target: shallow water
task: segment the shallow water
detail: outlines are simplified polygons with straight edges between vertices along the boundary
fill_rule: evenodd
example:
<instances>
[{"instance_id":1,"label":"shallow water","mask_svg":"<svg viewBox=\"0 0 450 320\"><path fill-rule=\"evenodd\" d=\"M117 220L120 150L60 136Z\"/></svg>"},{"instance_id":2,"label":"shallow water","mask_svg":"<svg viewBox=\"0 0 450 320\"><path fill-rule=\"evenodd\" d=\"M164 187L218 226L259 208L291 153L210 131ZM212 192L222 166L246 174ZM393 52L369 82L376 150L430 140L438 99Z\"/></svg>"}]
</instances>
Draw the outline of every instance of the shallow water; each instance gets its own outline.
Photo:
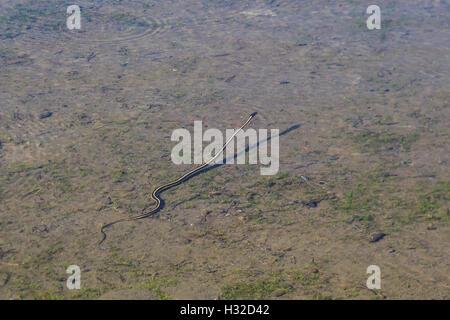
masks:
<instances>
[{"instance_id":1,"label":"shallow water","mask_svg":"<svg viewBox=\"0 0 450 320\"><path fill-rule=\"evenodd\" d=\"M0 297L5 299L86 298L266 298L289 299L314 298L384 298L448 299L449 183L449 23L450 5L445 1L380 1L382 30L367 30L366 4L358 1L112 1L76 1L81 8L81 30L67 30L65 1L0 1L0 6L0 277ZM180 127L192 131L194 120L221 130L237 127L253 111L259 111L252 128L280 129L280 172L274 177L261 177L258 165L222 166L209 171L162 195L166 205L155 217L116 225L107 230L106 251L97 246L100 225L126 214L135 214L152 205L150 197L153 188L193 168L188 165L174 165L171 161L171 132ZM366 267L377 263L384 277L381 292L366 289ZM74 292L65 288L66 266L73 264L81 266L82 289ZM370 242L371 236L380 231L387 235L376 242Z\"/></svg>"}]
</instances>

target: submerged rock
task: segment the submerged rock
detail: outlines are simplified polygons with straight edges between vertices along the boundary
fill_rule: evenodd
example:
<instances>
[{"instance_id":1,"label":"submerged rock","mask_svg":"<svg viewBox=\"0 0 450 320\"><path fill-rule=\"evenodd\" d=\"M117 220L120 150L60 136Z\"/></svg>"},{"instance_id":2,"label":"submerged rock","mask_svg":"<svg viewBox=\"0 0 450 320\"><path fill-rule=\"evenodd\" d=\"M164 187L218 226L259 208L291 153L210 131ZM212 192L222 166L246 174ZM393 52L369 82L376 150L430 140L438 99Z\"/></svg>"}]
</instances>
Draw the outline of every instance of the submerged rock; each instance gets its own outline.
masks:
<instances>
[{"instance_id":1,"label":"submerged rock","mask_svg":"<svg viewBox=\"0 0 450 320\"><path fill-rule=\"evenodd\" d=\"M381 232L377 232L377 233L372 234L370 237L369 241L372 242L376 242L380 240L386 236L386 234Z\"/></svg>"},{"instance_id":2,"label":"submerged rock","mask_svg":"<svg viewBox=\"0 0 450 320\"><path fill-rule=\"evenodd\" d=\"M45 111L43 112L39 115L39 119L43 119L51 117L53 114L53 113L49 111Z\"/></svg>"}]
</instances>

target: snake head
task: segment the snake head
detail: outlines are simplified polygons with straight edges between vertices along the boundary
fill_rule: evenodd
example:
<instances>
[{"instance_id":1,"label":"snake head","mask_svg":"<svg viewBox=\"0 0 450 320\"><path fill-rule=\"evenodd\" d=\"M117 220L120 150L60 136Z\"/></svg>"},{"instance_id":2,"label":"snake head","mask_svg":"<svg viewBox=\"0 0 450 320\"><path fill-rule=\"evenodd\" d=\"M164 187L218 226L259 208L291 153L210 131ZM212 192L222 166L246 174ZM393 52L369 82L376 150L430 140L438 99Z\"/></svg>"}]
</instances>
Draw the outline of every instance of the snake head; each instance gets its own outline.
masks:
<instances>
[{"instance_id":1,"label":"snake head","mask_svg":"<svg viewBox=\"0 0 450 320\"><path fill-rule=\"evenodd\" d=\"M253 112L250 116L250 118L254 118L252 117L256 116L257 112Z\"/></svg>"}]
</instances>

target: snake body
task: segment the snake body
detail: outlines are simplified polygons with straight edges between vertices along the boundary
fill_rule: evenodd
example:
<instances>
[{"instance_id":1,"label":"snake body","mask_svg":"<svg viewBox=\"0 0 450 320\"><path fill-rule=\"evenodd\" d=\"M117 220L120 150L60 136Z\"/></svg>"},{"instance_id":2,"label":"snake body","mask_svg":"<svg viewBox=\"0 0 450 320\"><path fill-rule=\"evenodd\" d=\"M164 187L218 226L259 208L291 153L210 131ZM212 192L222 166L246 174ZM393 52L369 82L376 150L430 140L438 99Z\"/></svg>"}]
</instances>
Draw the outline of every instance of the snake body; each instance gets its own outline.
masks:
<instances>
[{"instance_id":1,"label":"snake body","mask_svg":"<svg viewBox=\"0 0 450 320\"><path fill-rule=\"evenodd\" d=\"M240 131L256 116L257 112L253 112L248 118L244 124L237 130L234 133L225 143L222 148L215 156L205 163L194 169L186 173L182 176L177 179L163 185L157 187L152 191L151 197L155 203L154 207L150 211L139 214L134 216L118 219L103 225L100 228L100 232L102 233L103 237L98 244L99 246L106 238L106 234L103 230L106 228L120 222L132 221L145 218L150 216L158 212L161 208L161 200L159 196L161 193L178 185L179 185L206 167L217 158L220 154L224 152L226 147L231 141L239 131Z\"/></svg>"}]
</instances>

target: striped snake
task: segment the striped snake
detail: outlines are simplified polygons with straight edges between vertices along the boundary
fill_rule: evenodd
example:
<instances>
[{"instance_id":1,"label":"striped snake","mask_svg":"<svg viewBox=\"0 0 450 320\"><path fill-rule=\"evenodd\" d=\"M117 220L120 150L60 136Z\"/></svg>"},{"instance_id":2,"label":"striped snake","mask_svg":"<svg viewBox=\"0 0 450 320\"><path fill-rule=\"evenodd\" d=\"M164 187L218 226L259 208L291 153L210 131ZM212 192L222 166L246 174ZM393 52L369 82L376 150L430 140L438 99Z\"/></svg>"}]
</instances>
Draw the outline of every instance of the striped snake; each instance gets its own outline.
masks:
<instances>
[{"instance_id":1,"label":"striped snake","mask_svg":"<svg viewBox=\"0 0 450 320\"><path fill-rule=\"evenodd\" d=\"M100 231L102 233L103 237L101 241L97 244L100 246L106 238L106 234L103 230L106 228L120 222L131 221L145 218L150 216L158 212L161 208L161 200L159 196L161 193L178 185L182 183L206 167L211 163L222 153L223 153L226 147L232 140L239 131L240 131L256 116L257 112L253 112L248 118L244 124L237 130L234 133L225 143L220 151L213 157L205 163L194 169L186 173L177 179L163 185L157 187L152 191L151 197L155 203L154 207L150 211L139 214L134 216L118 219L114 221L108 223L101 226Z\"/></svg>"}]
</instances>

